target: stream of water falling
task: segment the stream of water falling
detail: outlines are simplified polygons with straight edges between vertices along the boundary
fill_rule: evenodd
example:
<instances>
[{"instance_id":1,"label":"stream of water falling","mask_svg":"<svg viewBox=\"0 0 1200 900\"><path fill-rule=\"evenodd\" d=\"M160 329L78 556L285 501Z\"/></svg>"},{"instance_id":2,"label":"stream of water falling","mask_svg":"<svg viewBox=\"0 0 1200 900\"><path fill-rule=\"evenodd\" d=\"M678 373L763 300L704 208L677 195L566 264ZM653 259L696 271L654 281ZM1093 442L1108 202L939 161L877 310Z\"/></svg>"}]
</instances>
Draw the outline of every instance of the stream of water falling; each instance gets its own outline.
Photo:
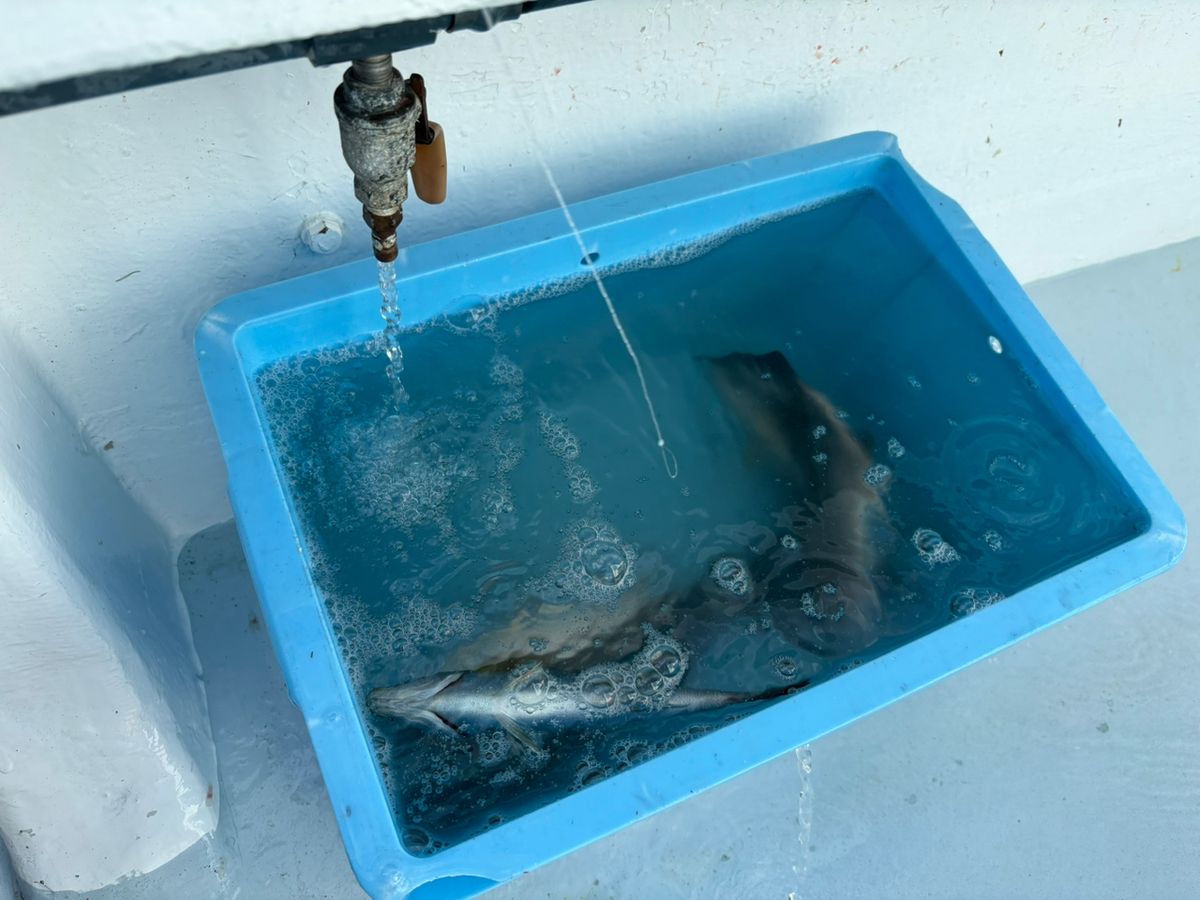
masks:
<instances>
[{"instance_id":1,"label":"stream of water falling","mask_svg":"<svg viewBox=\"0 0 1200 900\"><path fill-rule=\"evenodd\" d=\"M798 881L797 890L789 893L788 900L802 900L802 890L807 876L813 819L812 778L812 753L810 744L805 744L794 751L798 769L799 781L797 818L799 850L800 854L798 862L792 866Z\"/></svg>"},{"instance_id":2,"label":"stream of water falling","mask_svg":"<svg viewBox=\"0 0 1200 900\"><path fill-rule=\"evenodd\" d=\"M381 314L385 325L383 335L386 354L388 358L387 376L398 403L406 403L409 398L402 382L403 368L403 351L401 343L401 326L402 314L397 286L397 274L394 262L378 262L379 287L381 299Z\"/></svg>"},{"instance_id":3,"label":"stream of water falling","mask_svg":"<svg viewBox=\"0 0 1200 900\"><path fill-rule=\"evenodd\" d=\"M633 345L618 313L603 278L595 265L596 254L591 252L578 227L558 183L546 159L537 137L538 133L515 87L517 80L490 11L486 7L482 10L487 26L487 31L500 58L516 107L520 112L530 147L565 219L581 254L581 261L587 268L600 294L615 328L634 367L644 402L655 433L656 441L668 478L675 479L678 475L678 461L666 442L648 386L640 358ZM543 82L536 79L547 114L553 119L553 110ZM537 55L526 39L526 55L532 57Z\"/></svg>"}]
</instances>

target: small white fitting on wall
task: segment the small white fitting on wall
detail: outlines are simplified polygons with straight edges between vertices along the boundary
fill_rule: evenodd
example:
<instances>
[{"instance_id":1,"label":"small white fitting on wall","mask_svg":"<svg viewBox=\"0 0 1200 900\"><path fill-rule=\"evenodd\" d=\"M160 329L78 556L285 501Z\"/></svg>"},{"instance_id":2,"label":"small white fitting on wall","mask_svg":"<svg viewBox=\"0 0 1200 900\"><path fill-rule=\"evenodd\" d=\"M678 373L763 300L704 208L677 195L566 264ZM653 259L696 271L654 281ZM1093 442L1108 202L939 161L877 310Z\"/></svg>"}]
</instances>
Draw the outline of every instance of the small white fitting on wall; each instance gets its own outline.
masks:
<instances>
[{"instance_id":1,"label":"small white fitting on wall","mask_svg":"<svg viewBox=\"0 0 1200 900\"><path fill-rule=\"evenodd\" d=\"M342 245L344 234L344 222L335 212L323 211L306 217L300 228L299 236L304 245L315 253L324 255L336 252Z\"/></svg>"}]
</instances>

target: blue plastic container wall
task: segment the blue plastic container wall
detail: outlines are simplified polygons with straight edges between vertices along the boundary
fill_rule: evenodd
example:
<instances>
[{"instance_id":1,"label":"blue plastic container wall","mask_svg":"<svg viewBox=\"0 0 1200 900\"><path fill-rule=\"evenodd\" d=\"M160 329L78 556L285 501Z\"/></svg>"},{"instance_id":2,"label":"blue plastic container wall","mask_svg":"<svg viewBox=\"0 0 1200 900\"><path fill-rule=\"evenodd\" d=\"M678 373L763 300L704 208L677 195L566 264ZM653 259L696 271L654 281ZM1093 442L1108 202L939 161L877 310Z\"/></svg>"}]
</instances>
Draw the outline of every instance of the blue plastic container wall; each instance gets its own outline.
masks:
<instances>
[{"instance_id":1,"label":"blue plastic container wall","mask_svg":"<svg viewBox=\"0 0 1200 900\"><path fill-rule=\"evenodd\" d=\"M387 391L374 261L353 264L229 298L207 315L196 337L201 373L228 466L230 495L267 623L294 701L304 713L350 859L362 886L376 898L468 897L818 737L1171 566L1182 554L1186 529L1178 507L1026 295L961 209L914 174L889 134L870 133L672 179L574 205L586 258L558 210L403 250L397 266L405 321L407 406ZM642 715L590 720L580 737L543 735L526 749L501 727L455 735L374 714L368 690L520 658L525 687L565 659L594 680L593 645L610 674L578 687L579 708L625 703L612 658L633 659L628 694ZM589 274L595 263L638 351L677 479L668 476L636 374ZM735 690L757 702L692 700L686 715L665 715L684 701L637 702L636 691L671 691L681 679L690 699ZM544 633L546 611L576 614L562 635Z\"/></svg>"}]
</instances>

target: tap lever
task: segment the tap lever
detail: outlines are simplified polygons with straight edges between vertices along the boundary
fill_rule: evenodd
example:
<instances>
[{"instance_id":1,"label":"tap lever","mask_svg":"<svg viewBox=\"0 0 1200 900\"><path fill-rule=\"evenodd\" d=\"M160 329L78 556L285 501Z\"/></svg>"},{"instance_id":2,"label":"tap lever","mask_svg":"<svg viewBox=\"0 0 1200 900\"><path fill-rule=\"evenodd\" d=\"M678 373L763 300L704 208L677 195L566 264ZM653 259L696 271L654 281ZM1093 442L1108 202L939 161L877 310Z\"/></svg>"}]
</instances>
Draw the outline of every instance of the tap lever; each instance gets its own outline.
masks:
<instances>
[{"instance_id":1,"label":"tap lever","mask_svg":"<svg viewBox=\"0 0 1200 900\"><path fill-rule=\"evenodd\" d=\"M408 80L409 89L417 96L420 103L420 111L415 129L416 145L415 159L411 172L414 191L421 200L430 204L440 204L446 199L448 174L444 132L440 125L428 119L425 83L419 74L413 73Z\"/></svg>"}]
</instances>

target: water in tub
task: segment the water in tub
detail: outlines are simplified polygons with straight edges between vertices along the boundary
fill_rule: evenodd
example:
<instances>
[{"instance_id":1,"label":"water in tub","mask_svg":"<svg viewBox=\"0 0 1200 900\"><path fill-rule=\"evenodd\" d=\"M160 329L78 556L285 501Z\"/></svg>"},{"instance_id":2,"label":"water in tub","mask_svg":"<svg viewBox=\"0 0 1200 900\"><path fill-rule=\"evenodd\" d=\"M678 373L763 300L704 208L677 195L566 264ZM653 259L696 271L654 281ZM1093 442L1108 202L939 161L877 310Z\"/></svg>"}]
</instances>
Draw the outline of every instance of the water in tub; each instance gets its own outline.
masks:
<instances>
[{"instance_id":1,"label":"water in tub","mask_svg":"<svg viewBox=\"0 0 1200 900\"><path fill-rule=\"evenodd\" d=\"M856 194L771 222L608 270L604 281L636 347L679 473L669 478L632 364L587 273L399 331L406 349L405 400L392 389L379 341L320 350L264 368L256 378L313 565L409 851L429 854L617 773L964 616L1128 537L1144 524L1110 475L1049 423L1038 382L961 296L961 290L872 194Z\"/></svg>"}]
</instances>

